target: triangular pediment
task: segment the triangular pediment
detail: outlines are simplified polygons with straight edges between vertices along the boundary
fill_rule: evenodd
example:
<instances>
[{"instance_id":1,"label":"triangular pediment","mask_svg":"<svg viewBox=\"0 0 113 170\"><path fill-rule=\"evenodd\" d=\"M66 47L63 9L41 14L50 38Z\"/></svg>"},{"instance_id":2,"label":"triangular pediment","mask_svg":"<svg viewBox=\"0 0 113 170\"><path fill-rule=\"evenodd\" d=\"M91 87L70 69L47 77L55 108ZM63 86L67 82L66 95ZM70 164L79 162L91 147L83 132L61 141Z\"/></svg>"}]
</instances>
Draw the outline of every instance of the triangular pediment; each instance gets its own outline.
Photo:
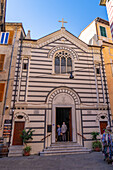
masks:
<instances>
[{"instance_id":1,"label":"triangular pediment","mask_svg":"<svg viewBox=\"0 0 113 170\"><path fill-rule=\"evenodd\" d=\"M46 45L56 41L62 38L63 38L74 44L76 46L81 49L85 52L86 52L90 49L88 49L88 45L72 34L66 30L64 29L66 28L61 28L61 30L59 30L42 38L38 39L37 41L33 42L32 46L34 47L34 46L38 48L40 48Z\"/></svg>"}]
</instances>

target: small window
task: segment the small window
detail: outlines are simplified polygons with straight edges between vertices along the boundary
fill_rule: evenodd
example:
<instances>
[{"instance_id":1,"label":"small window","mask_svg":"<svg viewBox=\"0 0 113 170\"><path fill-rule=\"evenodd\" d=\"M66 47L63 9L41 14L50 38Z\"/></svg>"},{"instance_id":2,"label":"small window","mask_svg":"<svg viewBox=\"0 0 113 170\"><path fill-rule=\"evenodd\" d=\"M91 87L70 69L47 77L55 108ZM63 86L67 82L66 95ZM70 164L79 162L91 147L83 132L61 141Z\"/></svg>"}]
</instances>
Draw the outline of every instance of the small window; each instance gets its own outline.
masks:
<instances>
[{"instance_id":1,"label":"small window","mask_svg":"<svg viewBox=\"0 0 113 170\"><path fill-rule=\"evenodd\" d=\"M101 26L100 27L101 36L107 37L106 30L106 28Z\"/></svg>"},{"instance_id":2,"label":"small window","mask_svg":"<svg viewBox=\"0 0 113 170\"><path fill-rule=\"evenodd\" d=\"M27 63L23 63L23 69L26 70L27 70L28 66L28 64Z\"/></svg>"},{"instance_id":3,"label":"small window","mask_svg":"<svg viewBox=\"0 0 113 170\"><path fill-rule=\"evenodd\" d=\"M1 32L0 37L0 44L8 44L9 33L7 32Z\"/></svg>"},{"instance_id":4,"label":"small window","mask_svg":"<svg viewBox=\"0 0 113 170\"><path fill-rule=\"evenodd\" d=\"M3 97L4 93L5 83L0 83L0 102L4 101L3 100Z\"/></svg>"},{"instance_id":5,"label":"small window","mask_svg":"<svg viewBox=\"0 0 113 170\"><path fill-rule=\"evenodd\" d=\"M3 69L5 56L4 54L0 54L0 71L4 70Z\"/></svg>"},{"instance_id":6,"label":"small window","mask_svg":"<svg viewBox=\"0 0 113 170\"><path fill-rule=\"evenodd\" d=\"M100 68L96 68L96 74L100 74Z\"/></svg>"}]
</instances>

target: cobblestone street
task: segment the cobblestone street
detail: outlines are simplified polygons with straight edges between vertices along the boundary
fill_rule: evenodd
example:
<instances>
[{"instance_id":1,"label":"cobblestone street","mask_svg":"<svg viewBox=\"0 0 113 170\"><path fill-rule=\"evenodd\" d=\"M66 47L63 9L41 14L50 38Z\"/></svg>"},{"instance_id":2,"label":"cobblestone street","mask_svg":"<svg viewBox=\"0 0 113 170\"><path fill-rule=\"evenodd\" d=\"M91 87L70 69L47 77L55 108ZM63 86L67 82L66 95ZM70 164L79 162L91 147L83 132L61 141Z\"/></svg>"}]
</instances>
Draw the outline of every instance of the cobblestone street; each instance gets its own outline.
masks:
<instances>
[{"instance_id":1,"label":"cobblestone street","mask_svg":"<svg viewBox=\"0 0 113 170\"><path fill-rule=\"evenodd\" d=\"M4 158L0 158L0 170L113 170L113 165L108 164L105 162L104 162L102 153L98 153L94 152L89 154L72 155L68 155L52 156L41 157L36 155L35 156L25 157L18 157Z\"/></svg>"}]
</instances>

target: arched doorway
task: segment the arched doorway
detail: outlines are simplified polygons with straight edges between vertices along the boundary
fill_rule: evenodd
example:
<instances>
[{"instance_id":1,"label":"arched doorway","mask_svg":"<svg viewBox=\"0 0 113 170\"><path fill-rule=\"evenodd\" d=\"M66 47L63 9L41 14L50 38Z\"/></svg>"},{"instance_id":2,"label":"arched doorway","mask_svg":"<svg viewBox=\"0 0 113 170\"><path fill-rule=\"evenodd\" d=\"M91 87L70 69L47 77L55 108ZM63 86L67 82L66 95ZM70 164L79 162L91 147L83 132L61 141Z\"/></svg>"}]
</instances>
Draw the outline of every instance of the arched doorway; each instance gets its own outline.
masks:
<instances>
[{"instance_id":1,"label":"arched doorway","mask_svg":"<svg viewBox=\"0 0 113 170\"><path fill-rule=\"evenodd\" d=\"M67 87L59 87L54 90L48 95L47 102L50 107L51 104L52 112L52 131L52 143L55 143L56 141L56 131L57 123L60 123L60 126L63 122L62 123L63 119L66 123L66 119L70 119L68 121L68 128L69 136L67 137L69 141L78 142L77 133L77 132L81 134L82 131L81 126L81 114L79 109L78 109L80 106L80 101L79 97L76 92L71 89ZM59 122L58 122L60 119L61 117L61 121ZM80 144L83 142L79 141ZM60 117L60 118L57 117L61 116ZM64 113L65 112L67 113Z\"/></svg>"},{"instance_id":2,"label":"arched doorway","mask_svg":"<svg viewBox=\"0 0 113 170\"><path fill-rule=\"evenodd\" d=\"M14 112L13 123L12 133L13 135L12 136L11 145L23 145L23 142L21 137L20 136L21 132L25 129L26 125L26 123L29 123L29 118L27 114L23 112Z\"/></svg>"},{"instance_id":3,"label":"arched doorway","mask_svg":"<svg viewBox=\"0 0 113 170\"><path fill-rule=\"evenodd\" d=\"M59 114L61 118L62 117L61 121L60 123L62 124L64 120L68 127L67 119L69 119L69 111L70 113L69 109L71 110L71 114L72 118L69 123L70 123L70 128L72 125L72 131L69 133L72 133L72 139L70 139L74 142L76 142L76 121L75 117L76 113L75 107L76 107L73 99L69 94L63 93L59 93L61 94L58 94L54 97L52 107L52 142L53 144L56 140L56 129L57 125L56 123L58 122L57 118L58 120L58 116ZM64 112L65 110L65 114ZM69 132L69 129L68 130Z\"/></svg>"}]
</instances>

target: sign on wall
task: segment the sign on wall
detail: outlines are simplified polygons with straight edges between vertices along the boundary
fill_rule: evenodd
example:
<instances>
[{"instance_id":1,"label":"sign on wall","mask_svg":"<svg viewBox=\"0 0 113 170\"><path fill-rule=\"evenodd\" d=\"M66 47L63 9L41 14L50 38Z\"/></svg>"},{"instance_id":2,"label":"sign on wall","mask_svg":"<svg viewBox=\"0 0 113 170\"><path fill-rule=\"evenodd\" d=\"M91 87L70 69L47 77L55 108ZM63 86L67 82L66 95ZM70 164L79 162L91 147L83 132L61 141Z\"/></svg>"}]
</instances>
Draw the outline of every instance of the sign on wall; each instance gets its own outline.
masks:
<instances>
[{"instance_id":1,"label":"sign on wall","mask_svg":"<svg viewBox=\"0 0 113 170\"><path fill-rule=\"evenodd\" d=\"M11 120L5 120L4 122L3 135L4 138L9 138L10 137L11 129Z\"/></svg>"}]
</instances>

